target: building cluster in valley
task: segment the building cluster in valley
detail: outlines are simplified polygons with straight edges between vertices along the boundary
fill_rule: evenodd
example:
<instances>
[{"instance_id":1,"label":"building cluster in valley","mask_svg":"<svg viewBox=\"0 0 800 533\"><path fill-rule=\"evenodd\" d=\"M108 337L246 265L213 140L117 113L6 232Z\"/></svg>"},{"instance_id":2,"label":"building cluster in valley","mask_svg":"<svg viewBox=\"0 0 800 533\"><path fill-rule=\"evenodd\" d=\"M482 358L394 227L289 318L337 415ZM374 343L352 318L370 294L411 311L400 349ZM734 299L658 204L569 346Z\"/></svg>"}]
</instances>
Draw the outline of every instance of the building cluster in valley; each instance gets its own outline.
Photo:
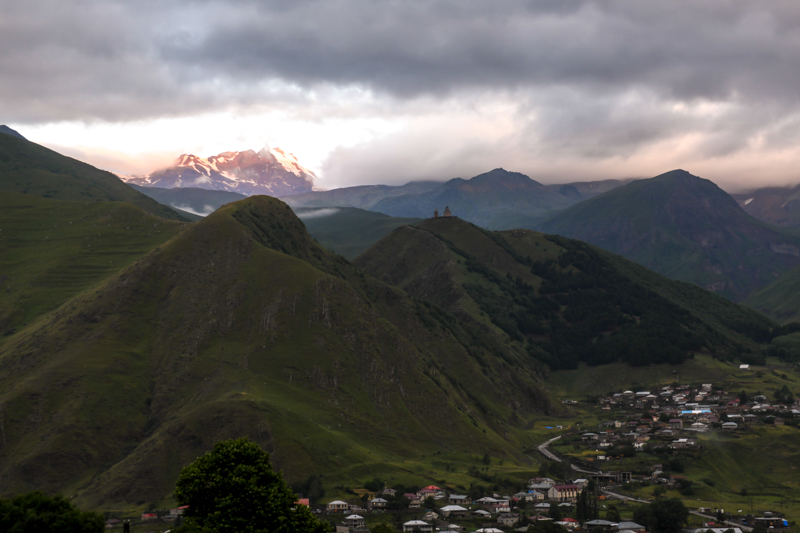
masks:
<instances>
[{"instance_id":1,"label":"building cluster in valley","mask_svg":"<svg viewBox=\"0 0 800 533\"><path fill-rule=\"evenodd\" d=\"M641 448L653 438L665 441L670 448L682 448L696 446L698 441L690 436L694 433L716 430L725 431L740 431L757 424L795 424L800 416L800 399L796 399L789 393L783 402L777 401L770 402L766 395L755 395L751 398L715 389L712 384L703 384L699 387L668 385L653 391L627 391L606 395L597 401L603 410L622 410L631 411L637 415L624 420L606 421L598 433L589 432L583 435L584 440L597 441L599 448L610 447L619 442L631 442L637 448Z\"/></svg>"}]
</instances>

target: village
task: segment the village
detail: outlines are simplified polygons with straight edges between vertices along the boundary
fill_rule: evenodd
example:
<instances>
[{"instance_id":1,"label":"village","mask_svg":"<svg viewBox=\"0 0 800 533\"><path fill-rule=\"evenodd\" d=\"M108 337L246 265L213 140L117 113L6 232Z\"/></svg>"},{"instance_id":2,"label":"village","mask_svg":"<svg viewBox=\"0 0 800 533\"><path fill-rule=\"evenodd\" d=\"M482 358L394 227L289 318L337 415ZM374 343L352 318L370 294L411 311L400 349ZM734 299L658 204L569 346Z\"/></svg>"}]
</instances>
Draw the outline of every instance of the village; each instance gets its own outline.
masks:
<instances>
[{"instance_id":1,"label":"village","mask_svg":"<svg viewBox=\"0 0 800 533\"><path fill-rule=\"evenodd\" d=\"M560 433L538 447L546 463L563 465L556 475L531 477L515 494L460 492L430 484L420 489L381 487L360 490L358 500L335 499L326 503L311 503L308 498L300 498L295 505L305 505L334 528L335 533L369 533L378 525L391 523L392 531L415 532L464 532L495 533L527 530L536 524L549 523L544 533L564 531L589 531L593 533L647 533L646 527L621 515L632 515L633 508L648 501L623 495L632 484L656 486L652 493L657 498L670 490L691 495L691 482L676 468L683 454L701 453L699 435L716 431L732 436L760 425L797 426L800 403L789 391L777 391L771 401L763 394L732 393L717 389L711 383L692 386L675 383L652 390L625 390L587 399L593 411L602 417L596 427L547 427ZM721 508L694 508L690 531L721 533L741 533L759 525L766 529L781 529L790 526L780 513L767 511L726 516L724 523L719 523ZM184 507L162 512L142 513L141 523L179 523ZM627 461L641 452L663 459L629 471ZM109 519L105 527L114 528L123 525L119 519ZM563 400L568 405L578 404L576 400Z\"/></svg>"}]
</instances>

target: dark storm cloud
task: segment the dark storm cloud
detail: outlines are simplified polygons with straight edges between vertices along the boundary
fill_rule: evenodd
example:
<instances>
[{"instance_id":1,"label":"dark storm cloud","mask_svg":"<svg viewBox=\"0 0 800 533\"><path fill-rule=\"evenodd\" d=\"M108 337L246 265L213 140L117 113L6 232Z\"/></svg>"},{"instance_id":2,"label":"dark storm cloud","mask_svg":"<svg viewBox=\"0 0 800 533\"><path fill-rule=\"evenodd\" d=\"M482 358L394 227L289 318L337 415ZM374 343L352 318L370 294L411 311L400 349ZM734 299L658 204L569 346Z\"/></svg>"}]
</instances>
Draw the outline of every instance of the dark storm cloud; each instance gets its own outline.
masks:
<instances>
[{"instance_id":1,"label":"dark storm cloud","mask_svg":"<svg viewBox=\"0 0 800 533\"><path fill-rule=\"evenodd\" d=\"M443 169L456 159L486 166L499 153L533 158L564 157L591 161L632 157L670 140L686 154L715 159L758 147L789 149L800 139L800 3L784 0L664 2L620 1L487 2L482 0L171 1L90 1L35 0L27 2L4 2L0 8L0 118L18 124L67 120L126 121L231 109L292 109L296 114L402 118L420 124L419 117L440 114L435 141L450 158L430 154ZM455 108L463 125L484 112L478 127L492 123L486 102L505 102L504 118L514 123L503 134L465 136L461 130L446 137L448 111ZM388 141L336 151L327 167L349 168L351 158L393 149ZM402 154L419 148L414 132L394 135ZM678 141L692 137L691 147Z\"/></svg>"},{"instance_id":2,"label":"dark storm cloud","mask_svg":"<svg viewBox=\"0 0 800 533\"><path fill-rule=\"evenodd\" d=\"M143 118L170 112L179 113L259 99L262 81L278 80L308 88L323 84L356 85L396 98L452 94L475 90L504 90L562 86L606 94L641 86L668 99L754 100L794 101L800 94L800 71L794 64L800 53L800 10L794 2L732 2L654 3L631 0L623 2L492 2L461 0L407 1L341 0L277 2L50 2L40 0L4 6L0 24L2 111L17 120L46 120L52 118Z\"/></svg>"}]
</instances>

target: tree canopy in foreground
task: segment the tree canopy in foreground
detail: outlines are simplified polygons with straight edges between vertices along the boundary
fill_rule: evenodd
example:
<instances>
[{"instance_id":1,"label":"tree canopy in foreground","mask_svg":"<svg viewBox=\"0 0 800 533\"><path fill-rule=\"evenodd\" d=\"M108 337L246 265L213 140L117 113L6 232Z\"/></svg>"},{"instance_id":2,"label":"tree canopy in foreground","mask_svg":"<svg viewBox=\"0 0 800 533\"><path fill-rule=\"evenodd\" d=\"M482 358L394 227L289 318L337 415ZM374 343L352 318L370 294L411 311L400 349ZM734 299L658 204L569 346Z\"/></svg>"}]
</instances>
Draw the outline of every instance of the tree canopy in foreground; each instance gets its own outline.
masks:
<instances>
[{"instance_id":1,"label":"tree canopy in foreground","mask_svg":"<svg viewBox=\"0 0 800 533\"><path fill-rule=\"evenodd\" d=\"M10 499L0 499L0 531L8 533L34 533L43 532L76 533L99 533L104 531L105 524L103 516L92 512L83 512L72 504L64 497L60 495L51 496L41 492L33 492L16 496Z\"/></svg>"},{"instance_id":2,"label":"tree canopy in foreground","mask_svg":"<svg viewBox=\"0 0 800 533\"><path fill-rule=\"evenodd\" d=\"M212 451L200 457L182 470L176 486L175 497L180 504L189 506L185 513L186 523L182 531L197 531L221 533L324 533L329 531L328 525L319 521L305 505L294 505L298 498L287 486L280 472L274 472L270 462L270 455L255 443L245 438L217 442Z\"/></svg>"}]
</instances>

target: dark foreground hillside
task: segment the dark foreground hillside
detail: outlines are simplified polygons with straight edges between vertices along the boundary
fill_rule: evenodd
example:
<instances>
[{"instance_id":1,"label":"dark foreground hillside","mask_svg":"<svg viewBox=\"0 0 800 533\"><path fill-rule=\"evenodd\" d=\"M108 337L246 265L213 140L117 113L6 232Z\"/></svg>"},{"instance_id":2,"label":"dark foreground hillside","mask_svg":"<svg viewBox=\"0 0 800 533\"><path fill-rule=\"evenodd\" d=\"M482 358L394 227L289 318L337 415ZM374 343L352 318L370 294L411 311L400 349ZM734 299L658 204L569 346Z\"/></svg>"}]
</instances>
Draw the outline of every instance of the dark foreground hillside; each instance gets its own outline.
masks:
<instances>
[{"instance_id":1,"label":"dark foreground hillside","mask_svg":"<svg viewBox=\"0 0 800 533\"><path fill-rule=\"evenodd\" d=\"M466 322L492 325L553 369L575 368L578 363L602 364L620 360L635 365L682 362L694 353L709 353L719 358L757 360L762 357L757 343L768 338L773 323L764 316L693 285L672 281L630 262L578 241L522 229L491 233L456 218L429 219L416 226L397 229L356 260L356 264L367 273L442 307Z\"/></svg>"},{"instance_id":2,"label":"dark foreground hillside","mask_svg":"<svg viewBox=\"0 0 800 533\"><path fill-rule=\"evenodd\" d=\"M185 221L187 220L174 211L128 186L112 173L98 169L90 165L65 156L19 137L0 132L0 192L16 192L53 199L77 201L118 201L131 203L150 213L165 219Z\"/></svg>"},{"instance_id":3,"label":"dark foreground hillside","mask_svg":"<svg viewBox=\"0 0 800 533\"><path fill-rule=\"evenodd\" d=\"M37 489L59 491L92 508L149 502L170 496L180 468L221 439L246 435L266 448L290 481L306 479L310 474L382 469L386 462L438 451L499 454L524 460L512 435L535 415L554 409L540 387L540 363L495 333L488 324L463 324L431 303L413 300L400 290L366 277L344 260L318 246L285 203L266 197L254 197L225 206L141 258L7 337L0 347L0 494Z\"/></svg>"}]
</instances>

